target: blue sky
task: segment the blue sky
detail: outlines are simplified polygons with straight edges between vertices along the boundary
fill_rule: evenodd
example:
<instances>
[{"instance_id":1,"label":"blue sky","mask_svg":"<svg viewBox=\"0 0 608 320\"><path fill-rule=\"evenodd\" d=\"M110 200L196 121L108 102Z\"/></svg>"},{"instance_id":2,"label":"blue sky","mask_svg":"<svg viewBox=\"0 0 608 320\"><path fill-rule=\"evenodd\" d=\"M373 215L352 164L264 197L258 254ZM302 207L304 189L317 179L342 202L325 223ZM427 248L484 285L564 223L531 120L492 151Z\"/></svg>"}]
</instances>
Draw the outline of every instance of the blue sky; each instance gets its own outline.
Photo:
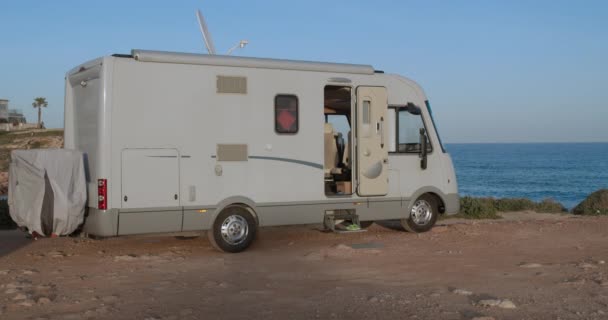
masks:
<instances>
[{"instance_id":1,"label":"blue sky","mask_svg":"<svg viewBox=\"0 0 608 320\"><path fill-rule=\"evenodd\" d=\"M64 74L69 69L87 60L112 53L129 53L132 48L192 52L204 51L194 12L198 7L203 10L218 50L222 53L243 38L251 42L244 50L236 51L237 55L372 64L377 69L410 77L421 84L430 98L441 134L445 142L513 142L608 141L608 1L253 1L59 1L3 0L0 5L0 98L10 98L11 106L23 109L30 120L35 121L35 112L30 104L35 96L46 96L49 102L43 118L48 127L61 127L63 123Z\"/></svg>"}]
</instances>

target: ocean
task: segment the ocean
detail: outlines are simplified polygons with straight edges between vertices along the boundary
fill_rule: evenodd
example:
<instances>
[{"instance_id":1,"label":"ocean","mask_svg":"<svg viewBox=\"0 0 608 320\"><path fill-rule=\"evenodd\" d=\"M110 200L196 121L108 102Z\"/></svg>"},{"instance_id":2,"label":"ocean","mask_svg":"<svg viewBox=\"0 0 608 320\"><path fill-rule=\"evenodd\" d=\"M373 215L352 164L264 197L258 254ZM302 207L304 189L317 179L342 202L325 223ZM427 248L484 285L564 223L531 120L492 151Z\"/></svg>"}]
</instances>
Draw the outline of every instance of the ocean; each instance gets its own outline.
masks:
<instances>
[{"instance_id":1,"label":"ocean","mask_svg":"<svg viewBox=\"0 0 608 320\"><path fill-rule=\"evenodd\" d=\"M502 198L507 197L527 198L537 201L547 198L552 198L560 202L569 209L573 208L591 193L602 188L608 188L608 143L496 143L490 144L481 143L477 144L447 144L446 149L451 154L455 168L461 196L490 197Z\"/></svg>"}]
</instances>

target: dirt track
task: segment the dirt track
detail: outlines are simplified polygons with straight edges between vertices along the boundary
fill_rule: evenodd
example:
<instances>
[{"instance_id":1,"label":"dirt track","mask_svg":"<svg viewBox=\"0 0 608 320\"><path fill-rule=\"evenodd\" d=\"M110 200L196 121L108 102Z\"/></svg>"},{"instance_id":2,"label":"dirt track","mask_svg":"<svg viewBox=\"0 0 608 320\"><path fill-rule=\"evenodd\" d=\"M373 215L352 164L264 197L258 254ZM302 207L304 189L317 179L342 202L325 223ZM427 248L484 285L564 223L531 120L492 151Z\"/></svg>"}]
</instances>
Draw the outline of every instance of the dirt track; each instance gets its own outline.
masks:
<instances>
[{"instance_id":1,"label":"dirt track","mask_svg":"<svg viewBox=\"0 0 608 320\"><path fill-rule=\"evenodd\" d=\"M608 217L569 218L550 215L512 214L501 222L443 221L431 232L419 235L402 232L394 222L371 226L369 232L345 235L321 233L312 226L272 228L263 229L254 245L246 252L238 254L223 254L213 251L205 238L187 238L151 236L124 237L101 240L64 238L29 241L20 248L8 248L8 242L18 246L14 233L0 238L5 251L0 259L0 319L254 319L332 319L470 319L487 315L499 319L608 319ZM499 306L481 306L499 303L504 302ZM521 221L530 218L544 219Z\"/></svg>"}]
</instances>

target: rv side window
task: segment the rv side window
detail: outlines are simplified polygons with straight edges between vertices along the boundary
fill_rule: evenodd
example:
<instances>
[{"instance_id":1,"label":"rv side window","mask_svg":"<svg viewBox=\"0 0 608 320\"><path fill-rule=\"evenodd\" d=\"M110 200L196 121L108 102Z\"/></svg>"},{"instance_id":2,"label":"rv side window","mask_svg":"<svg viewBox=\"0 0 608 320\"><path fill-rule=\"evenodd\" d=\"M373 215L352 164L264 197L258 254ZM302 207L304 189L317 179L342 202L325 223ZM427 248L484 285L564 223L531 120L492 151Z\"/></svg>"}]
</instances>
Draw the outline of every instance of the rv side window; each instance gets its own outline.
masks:
<instances>
[{"instance_id":1,"label":"rv side window","mask_svg":"<svg viewBox=\"0 0 608 320\"><path fill-rule=\"evenodd\" d=\"M298 100L297 96L293 95L277 95L275 98L275 131L280 134L296 134L298 131L299 122L298 115Z\"/></svg>"},{"instance_id":2,"label":"rv side window","mask_svg":"<svg viewBox=\"0 0 608 320\"><path fill-rule=\"evenodd\" d=\"M397 114L396 119L396 140L397 144L395 152L400 153L420 153L420 129L425 127L420 110L417 106L413 106L399 107L395 109ZM432 152L432 147L427 134L427 152ZM394 149L389 146L389 150Z\"/></svg>"}]
</instances>

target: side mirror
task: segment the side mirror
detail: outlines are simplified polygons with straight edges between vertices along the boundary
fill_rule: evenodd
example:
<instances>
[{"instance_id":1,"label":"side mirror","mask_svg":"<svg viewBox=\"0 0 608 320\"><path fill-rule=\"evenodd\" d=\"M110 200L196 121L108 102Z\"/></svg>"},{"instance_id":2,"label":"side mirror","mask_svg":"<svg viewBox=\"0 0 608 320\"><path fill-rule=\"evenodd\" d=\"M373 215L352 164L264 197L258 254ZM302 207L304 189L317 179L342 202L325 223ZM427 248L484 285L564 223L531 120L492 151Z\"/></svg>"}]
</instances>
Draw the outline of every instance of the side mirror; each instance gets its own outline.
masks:
<instances>
[{"instance_id":1,"label":"side mirror","mask_svg":"<svg viewBox=\"0 0 608 320\"><path fill-rule=\"evenodd\" d=\"M420 163L421 169L425 170L427 167L427 138L426 133L424 128L420 128Z\"/></svg>"}]
</instances>

